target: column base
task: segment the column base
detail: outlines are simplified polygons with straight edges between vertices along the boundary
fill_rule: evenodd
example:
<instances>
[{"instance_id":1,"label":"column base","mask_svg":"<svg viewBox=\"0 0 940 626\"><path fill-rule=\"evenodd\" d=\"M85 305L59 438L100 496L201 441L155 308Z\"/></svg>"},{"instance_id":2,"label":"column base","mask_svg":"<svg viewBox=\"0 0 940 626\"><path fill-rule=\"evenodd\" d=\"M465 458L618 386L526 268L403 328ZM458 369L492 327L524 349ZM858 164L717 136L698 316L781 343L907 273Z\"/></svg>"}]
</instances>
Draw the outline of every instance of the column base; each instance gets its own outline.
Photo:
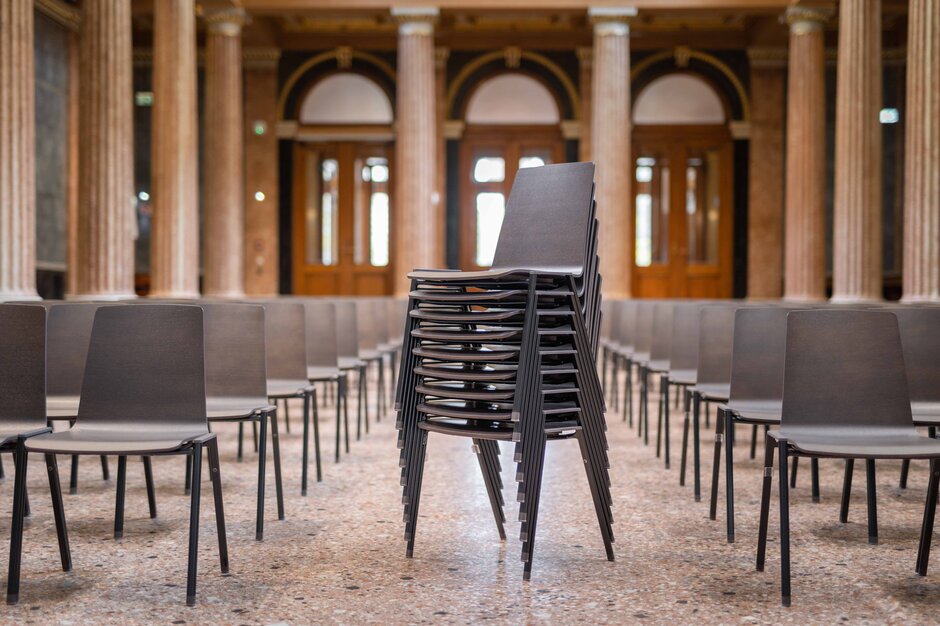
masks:
<instances>
[{"instance_id":1,"label":"column base","mask_svg":"<svg viewBox=\"0 0 940 626\"><path fill-rule=\"evenodd\" d=\"M902 296L898 302L908 304L925 303L940 303L940 295L912 295L908 296Z\"/></svg>"},{"instance_id":2,"label":"column base","mask_svg":"<svg viewBox=\"0 0 940 626\"><path fill-rule=\"evenodd\" d=\"M28 292L10 292L8 293L0 292L0 303L31 302L40 301L43 299L35 292L30 293Z\"/></svg>"},{"instance_id":3,"label":"column base","mask_svg":"<svg viewBox=\"0 0 940 626\"><path fill-rule=\"evenodd\" d=\"M829 302L833 304L877 304L885 301L879 297L867 296L842 295L833 295Z\"/></svg>"},{"instance_id":4,"label":"column base","mask_svg":"<svg viewBox=\"0 0 940 626\"><path fill-rule=\"evenodd\" d=\"M79 302L100 301L112 302L136 299L138 296L135 294L115 294L111 293L107 294L67 294L65 297L66 300Z\"/></svg>"},{"instance_id":5,"label":"column base","mask_svg":"<svg viewBox=\"0 0 940 626\"><path fill-rule=\"evenodd\" d=\"M244 292L238 291L225 291L215 292L207 291L201 296L204 298L232 299L233 300L243 299L247 296Z\"/></svg>"},{"instance_id":6,"label":"column base","mask_svg":"<svg viewBox=\"0 0 940 626\"><path fill-rule=\"evenodd\" d=\"M196 300L202 297L199 292L151 292L146 297L152 299L185 300Z\"/></svg>"}]
</instances>

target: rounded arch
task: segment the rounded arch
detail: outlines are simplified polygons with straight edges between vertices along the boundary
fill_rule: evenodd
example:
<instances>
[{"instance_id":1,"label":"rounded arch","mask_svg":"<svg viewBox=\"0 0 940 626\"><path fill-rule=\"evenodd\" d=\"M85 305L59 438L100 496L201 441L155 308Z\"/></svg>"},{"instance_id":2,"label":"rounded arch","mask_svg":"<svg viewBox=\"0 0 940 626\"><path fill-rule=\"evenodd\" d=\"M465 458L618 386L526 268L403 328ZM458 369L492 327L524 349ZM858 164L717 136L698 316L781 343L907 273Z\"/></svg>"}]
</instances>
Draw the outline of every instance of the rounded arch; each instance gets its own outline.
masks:
<instances>
[{"instance_id":1,"label":"rounded arch","mask_svg":"<svg viewBox=\"0 0 940 626\"><path fill-rule=\"evenodd\" d=\"M674 72L657 77L649 82L636 96L632 109L633 123L638 125L647 124L671 125L676 124L724 124L727 120L726 104L710 83L696 74L685 72Z\"/></svg>"},{"instance_id":2,"label":"rounded arch","mask_svg":"<svg viewBox=\"0 0 940 626\"><path fill-rule=\"evenodd\" d=\"M300 101L297 110L297 119L302 124L391 124L394 120L393 108L386 92L376 82L361 74L349 71L329 74L313 84Z\"/></svg>"},{"instance_id":3,"label":"rounded arch","mask_svg":"<svg viewBox=\"0 0 940 626\"><path fill-rule=\"evenodd\" d=\"M464 118L468 124L558 124L561 120L558 104L553 94L542 82L523 72L512 71L501 73L486 79L477 84L467 99Z\"/></svg>"}]
</instances>

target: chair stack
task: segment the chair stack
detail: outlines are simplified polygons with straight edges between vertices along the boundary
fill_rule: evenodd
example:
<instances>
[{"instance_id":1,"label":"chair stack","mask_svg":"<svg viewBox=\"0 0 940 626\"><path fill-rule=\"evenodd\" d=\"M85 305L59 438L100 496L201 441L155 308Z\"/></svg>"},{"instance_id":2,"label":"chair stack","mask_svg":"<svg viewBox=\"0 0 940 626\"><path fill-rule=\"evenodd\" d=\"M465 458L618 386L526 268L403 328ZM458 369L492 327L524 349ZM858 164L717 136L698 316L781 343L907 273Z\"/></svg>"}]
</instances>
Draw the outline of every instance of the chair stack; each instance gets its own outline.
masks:
<instances>
[{"instance_id":1,"label":"chair stack","mask_svg":"<svg viewBox=\"0 0 940 626\"><path fill-rule=\"evenodd\" d=\"M396 406L399 418L405 533L408 557L413 551L428 432L472 437L501 538L503 520L498 441L513 441L525 579L530 578L546 441L573 438L578 439L608 558L613 560L613 539L603 398L595 364L600 318L600 281L596 251L597 227L593 197L593 164L579 163L520 170L510 195L492 270L475 272L413 271Z\"/></svg>"}]
</instances>

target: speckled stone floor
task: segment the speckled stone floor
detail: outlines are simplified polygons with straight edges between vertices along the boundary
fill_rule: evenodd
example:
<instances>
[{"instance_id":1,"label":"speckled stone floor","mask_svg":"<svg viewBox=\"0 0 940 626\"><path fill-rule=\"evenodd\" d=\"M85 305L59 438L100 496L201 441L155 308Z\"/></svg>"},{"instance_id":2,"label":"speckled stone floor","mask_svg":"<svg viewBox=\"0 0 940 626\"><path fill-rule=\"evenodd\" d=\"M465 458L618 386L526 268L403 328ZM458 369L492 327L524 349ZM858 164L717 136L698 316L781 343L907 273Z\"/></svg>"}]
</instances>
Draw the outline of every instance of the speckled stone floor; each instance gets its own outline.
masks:
<instances>
[{"instance_id":1,"label":"speckled stone floor","mask_svg":"<svg viewBox=\"0 0 940 626\"><path fill-rule=\"evenodd\" d=\"M792 495L793 608L779 606L776 497L772 510L767 572L753 571L761 470L742 444L737 447L737 543L726 544L722 496L718 521L708 520L707 493L713 435L703 432L704 499L694 503L691 488L677 486L680 419L672 421L673 463L670 471L616 414L609 417L617 561L606 562L575 442L549 445L533 579L523 583L517 523L510 523L510 540L500 544L469 440L431 436L415 558L405 559L393 419L383 419L337 464L332 463L332 408L322 411L325 479L302 498L299 492L300 460L299 411L293 410L293 433L282 435L287 520L275 520L273 474L269 478L265 541L254 541L255 455L235 462L235 426L219 427L231 563L230 576L219 575L211 494L203 498L197 607L184 606L188 499L182 495L183 462L179 457L154 460L160 517L148 518L141 464L129 462L127 517L124 540L112 540L113 482L102 482L98 462L88 458L81 467L80 493L64 496L75 569L61 572L42 461L32 459L29 480L34 515L27 524L20 605L0 608L0 621L8 623L385 623L697 623L768 622L936 623L940 601L940 554L929 577L921 579L913 571L926 479L925 464L915 464L907 493L897 495L898 462L879 463L880 545L867 544L863 470L857 470L850 524L837 523L842 463L822 461L822 502L810 502L808 462ZM0 481L0 554L7 555L13 480ZM507 501L515 492L507 448L503 457ZM514 521L517 507L512 502L506 511ZM59 463L63 479L67 481L67 462Z\"/></svg>"}]
</instances>

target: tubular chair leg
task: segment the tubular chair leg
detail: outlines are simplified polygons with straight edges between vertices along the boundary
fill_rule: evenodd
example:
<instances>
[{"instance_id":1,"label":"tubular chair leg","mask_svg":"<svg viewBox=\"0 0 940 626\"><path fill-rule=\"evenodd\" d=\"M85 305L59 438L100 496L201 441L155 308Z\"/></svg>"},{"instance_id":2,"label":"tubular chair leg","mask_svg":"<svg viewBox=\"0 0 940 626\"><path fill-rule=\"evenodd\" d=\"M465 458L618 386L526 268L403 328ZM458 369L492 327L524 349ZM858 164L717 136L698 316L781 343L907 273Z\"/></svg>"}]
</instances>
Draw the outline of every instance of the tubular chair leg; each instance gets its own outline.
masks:
<instances>
[{"instance_id":1,"label":"tubular chair leg","mask_svg":"<svg viewBox=\"0 0 940 626\"><path fill-rule=\"evenodd\" d=\"M56 454L45 454L45 461L49 483L58 543L60 554L60 559L63 571L71 571L72 565L67 528L64 511L64 507L57 465Z\"/></svg>"},{"instance_id":2,"label":"tubular chair leg","mask_svg":"<svg viewBox=\"0 0 940 626\"><path fill-rule=\"evenodd\" d=\"M115 513L114 526L114 539L121 539L123 536L126 478L126 466L127 456L119 456L118 460Z\"/></svg>"},{"instance_id":3,"label":"tubular chair leg","mask_svg":"<svg viewBox=\"0 0 940 626\"><path fill-rule=\"evenodd\" d=\"M724 422L725 428L724 442L725 446L726 500L726 514L727 542L732 544L735 540L734 513L734 489L733 466L733 443L735 423L731 416L725 411L719 408L718 411L718 420Z\"/></svg>"},{"instance_id":4,"label":"tubular chair leg","mask_svg":"<svg viewBox=\"0 0 940 626\"><path fill-rule=\"evenodd\" d=\"M876 480L875 459L866 459L867 497L869 544L878 544L877 504L876 493Z\"/></svg>"},{"instance_id":5,"label":"tubular chair leg","mask_svg":"<svg viewBox=\"0 0 940 626\"><path fill-rule=\"evenodd\" d=\"M263 540L264 526L264 501L266 474L267 436L268 417L266 413L263 413L260 418L260 438L258 460L258 475L256 517L256 540L259 541Z\"/></svg>"},{"instance_id":6,"label":"tubular chair leg","mask_svg":"<svg viewBox=\"0 0 940 626\"><path fill-rule=\"evenodd\" d=\"M27 471L28 466L27 462L28 454L25 449L25 439L19 439L17 443L18 453L14 454L15 474L15 479L11 533L7 585L7 604L13 605L18 603L24 525L25 521L25 510Z\"/></svg>"},{"instance_id":7,"label":"tubular chair leg","mask_svg":"<svg viewBox=\"0 0 940 626\"><path fill-rule=\"evenodd\" d=\"M384 368L384 358L380 358L378 361L378 391L377 395L378 405L376 416L376 422L379 423L383 414L387 407L385 405L386 396Z\"/></svg>"},{"instance_id":8,"label":"tubular chair leg","mask_svg":"<svg viewBox=\"0 0 940 626\"><path fill-rule=\"evenodd\" d=\"M184 491L184 495L189 495L191 491L192 477L192 460L191 456L187 455L185 462Z\"/></svg>"},{"instance_id":9,"label":"tubular chair leg","mask_svg":"<svg viewBox=\"0 0 940 626\"><path fill-rule=\"evenodd\" d=\"M237 455L237 461L242 463L243 459L243 450L244 428L244 422L238 422L238 432Z\"/></svg>"},{"instance_id":10,"label":"tubular chair leg","mask_svg":"<svg viewBox=\"0 0 940 626\"><path fill-rule=\"evenodd\" d=\"M341 424L342 420L340 396L339 392L337 390L336 405L336 418L335 453L335 463L339 463L340 459L341 435Z\"/></svg>"},{"instance_id":11,"label":"tubular chair leg","mask_svg":"<svg viewBox=\"0 0 940 626\"><path fill-rule=\"evenodd\" d=\"M350 450L349 419L348 404L348 392L349 382L347 373L343 378L341 396L342 394L344 427L345 449L346 453L349 454Z\"/></svg>"},{"instance_id":12,"label":"tubular chair leg","mask_svg":"<svg viewBox=\"0 0 940 626\"><path fill-rule=\"evenodd\" d=\"M780 509L780 538L781 560L781 601L783 606L788 607L791 603L790 556L789 509L789 487L787 481L787 470L788 450L786 441L779 441L778 446L779 453Z\"/></svg>"},{"instance_id":13,"label":"tubular chair leg","mask_svg":"<svg viewBox=\"0 0 940 626\"><path fill-rule=\"evenodd\" d=\"M910 466L910 459L904 459L902 462L899 485L899 490L905 490L907 487L908 478Z\"/></svg>"},{"instance_id":14,"label":"tubular chair leg","mask_svg":"<svg viewBox=\"0 0 940 626\"><path fill-rule=\"evenodd\" d=\"M710 509L709 518L715 521L717 512L717 499L718 485L721 457L721 451L724 434L724 426L722 422L722 415L720 411L716 419L714 455L712 473L712 480L710 502Z\"/></svg>"},{"instance_id":15,"label":"tubular chair leg","mask_svg":"<svg viewBox=\"0 0 940 626\"><path fill-rule=\"evenodd\" d=\"M253 444L255 453L258 453L259 449L259 443L258 436L259 438L258 428L257 424L253 422L252 424Z\"/></svg>"},{"instance_id":16,"label":"tubular chair leg","mask_svg":"<svg viewBox=\"0 0 940 626\"><path fill-rule=\"evenodd\" d=\"M625 361L626 376L624 396L624 401L626 404L628 412L628 426L632 428L634 419L633 398L633 366L629 361Z\"/></svg>"},{"instance_id":17,"label":"tubular chair leg","mask_svg":"<svg viewBox=\"0 0 940 626\"><path fill-rule=\"evenodd\" d=\"M924 515L919 548L917 557L916 570L920 576L926 576L932 540L938 491L938 484L940 484L940 463L935 459L930 460L930 475L925 503Z\"/></svg>"},{"instance_id":18,"label":"tubular chair leg","mask_svg":"<svg viewBox=\"0 0 940 626\"><path fill-rule=\"evenodd\" d=\"M108 461L108 457L104 455L100 455L100 459L102 470L102 479L106 481L110 479L109 466Z\"/></svg>"},{"instance_id":19,"label":"tubular chair leg","mask_svg":"<svg viewBox=\"0 0 940 626\"><path fill-rule=\"evenodd\" d=\"M284 414L285 430L287 434L291 433L290 427L289 406L289 401L286 397L284 400Z\"/></svg>"},{"instance_id":20,"label":"tubular chair leg","mask_svg":"<svg viewBox=\"0 0 940 626\"><path fill-rule=\"evenodd\" d=\"M154 520L157 516L157 508L155 496L154 481L152 467L151 458L147 456L141 457L145 475L145 481L147 493L150 518Z\"/></svg>"},{"instance_id":21,"label":"tubular chair leg","mask_svg":"<svg viewBox=\"0 0 940 626\"><path fill-rule=\"evenodd\" d=\"M670 442L670 417L669 394L670 385L668 377L664 374L661 378L661 383L664 387L664 391L663 396L665 404L663 411L664 441L664 445L665 469L669 470L671 465Z\"/></svg>"},{"instance_id":22,"label":"tubular chair leg","mask_svg":"<svg viewBox=\"0 0 940 626\"><path fill-rule=\"evenodd\" d=\"M854 459L850 458L845 460L845 465L843 485L842 495L840 507L840 522L844 524L848 522L848 515L854 467Z\"/></svg>"},{"instance_id":23,"label":"tubular chair leg","mask_svg":"<svg viewBox=\"0 0 940 626\"><path fill-rule=\"evenodd\" d=\"M798 471L798 467L799 457L793 457L792 469L790 475L790 482L789 484L790 488L796 488L797 477Z\"/></svg>"},{"instance_id":24,"label":"tubular chair leg","mask_svg":"<svg viewBox=\"0 0 940 626\"><path fill-rule=\"evenodd\" d=\"M813 458L810 460L811 464L811 485L812 501L818 503L820 500L819 475L819 458Z\"/></svg>"},{"instance_id":25,"label":"tubular chair leg","mask_svg":"<svg viewBox=\"0 0 940 626\"><path fill-rule=\"evenodd\" d=\"M684 410L683 427L682 444L679 481L679 486L685 486L686 480L686 476L688 449L688 445L690 424L689 395L687 391L684 391Z\"/></svg>"},{"instance_id":26,"label":"tubular chair leg","mask_svg":"<svg viewBox=\"0 0 940 626\"><path fill-rule=\"evenodd\" d=\"M485 486L495 520L500 541L505 541L506 537L504 526L505 518L500 499L501 495L498 484L491 473L495 470L489 465L492 461L490 451L486 448L489 444L483 440L474 438L472 448L480 466ZM498 448L495 453L496 457L496 463L498 463Z\"/></svg>"},{"instance_id":27,"label":"tubular chair leg","mask_svg":"<svg viewBox=\"0 0 940 626\"><path fill-rule=\"evenodd\" d=\"M750 459L756 459L756 451L758 432L758 427L756 423L752 427L752 432L750 450Z\"/></svg>"},{"instance_id":28,"label":"tubular chair leg","mask_svg":"<svg viewBox=\"0 0 940 626\"><path fill-rule=\"evenodd\" d=\"M279 430L276 410L270 417L273 455L275 474L275 480L278 520L285 520L283 493L281 461L279 443Z\"/></svg>"},{"instance_id":29,"label":"tubular chair leg","mask_svg":"<svg viewBox=\"0 0 940 626\"><path fill-rule=\"evenodd\" d=\"M5 478L5 474L4 467L2 460L2 457L0 457L0 479L1 479Z\"/></svg>"},{"instance_id":30,"label":"tubular chair leg","mask_svg":"<svg viewBox=\"0 0 940 626\"><path fill-rule=\"evenodd\" d=\"M368 363L360 369L360 384L362 388L363 400L363 416L365 428L365 433L368 434L370 429L369 418L368 384Z\"/></svg>"},{"instance_id":31,"label":"tubular chair leg","mask_svg":"<svg viewBox=\"0 0 940 626\"><path fill-rule=\"evenodd\" d=\"M322 466L320 446L319 425L317 393L315 388L305 399L306 406L304 412L309 412L312 404L312 420L313 426L314 446L317 482L322 482Z\"/></svg>"},{"instance_id":32,"label":"tubular chair leg","mask_svg":"<svg viewBox=\"0 0 940 626\"><path fill-rule=\"evenodd\" d=\"M186 602L188 606L195 606L195 601L198 551L199 525L199 516L201 489L202 452L202 443L195 443L192 452L193 463L190 516Z\"/></svg>"},{"instance_id":33,"label":"tubular chair leg","mask_svg":"<svg viewBox=\"0 0 940 626\"><path fill-rule=\"evenodd\" d=\"M70 481L69 492L71 496L77 494L78 484L78 477L79 455L72 455L71 460Z\"/></svg>"},{"instance_id":34,"label":"tubular chair leg","mask_svg":"<svg viewBox=\"0 0 940 626\"><path fill-rule=\"evenodd\" d=\"M694 498L697 503L701 500L701 478L700 455L700 416L699 412L700 398L697 394L693 394L692 398L693 404L693 463L694 485Z\"/></svg>"},{"instance_id":35,"label":"tubular chair leg","mask_svg":"<svg viewBox=\"0 0 940 626\"><path fill-rule=\"evenodd\" d=\"M212 484L218 541L221 574L226 574L229 570L229 562L225 521L218 446L218 439L213 439L208 442L208 458Z\"/></svg>"},{"instance_id":36,"label":"tubular chair leg","mask_svg":"<svg viewBox=\"0 0 940 626\"><path fill-rule=\"evenodd\" d=\"M309 455L309 428L310 424L308 406L308 395L304 393L303 428L302 459L301 486L301 495L306 497L307 493Z\"/></svg>"},{"instance_id":37,"label":"tubular chair leg","mask_svg":"<svg viewBox=\"0 0 940 626\"><path fill-rule=\"evenodd\" d=\"M759 522L759 529L756 567L756 571L764 571L769 514L770 499L771 493L773 471L774 451L775 445L773 439L765 433L765 454Z\"/></svg>"},{"instance_id":38,"label":"tubular chair leg","mask_svg":"<svg viewBox=\"0 0 940 626\"><path fill-rule=\"evenodd\" d=\"M407 512L408 518L405 535L406 545L406 558L412 558L413 555L419 509L421 490L426 453L428 435L427 431L422 431L418 433L419 445L416 453L416 457L412 462L416 463L416 468L412 474L411 479L414 483L414 487L409 487L410 498L407 504Z\"/></svg>"},{"instance_id":39,"label":"tubular chair leg","mask_svg":"<svg viewBox=\"0 0 940 626\"><path fill-rule=\"evenodd\" d=\"M668 404L668 400L664 400L664 388L663 379L660 378L658 391L657 414L656 452L656 458L660 458L661 454L663 435L663 420L664 404Z\"/></svg>"}]
</instances>

